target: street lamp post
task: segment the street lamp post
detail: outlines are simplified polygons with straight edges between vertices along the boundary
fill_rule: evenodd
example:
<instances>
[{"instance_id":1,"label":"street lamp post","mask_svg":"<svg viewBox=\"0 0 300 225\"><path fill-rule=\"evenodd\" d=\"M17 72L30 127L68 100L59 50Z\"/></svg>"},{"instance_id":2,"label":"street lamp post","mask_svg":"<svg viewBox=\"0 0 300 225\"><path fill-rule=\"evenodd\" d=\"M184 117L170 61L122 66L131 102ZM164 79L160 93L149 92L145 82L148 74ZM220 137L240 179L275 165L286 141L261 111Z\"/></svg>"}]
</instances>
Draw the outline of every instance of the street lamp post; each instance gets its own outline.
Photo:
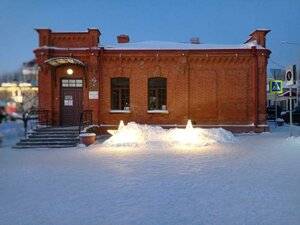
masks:
<instances>
[{"instance_id":1,"label":"street lamp post","mask_svg":"<svg viewBox=\"0 0 300 225\"><path fill-rule=\"evenodd\" d=\"M285 41L281 41L282 44L287 44L296 45L300 47L300 44L298 43Z\"/></svg>"}]
</instances>

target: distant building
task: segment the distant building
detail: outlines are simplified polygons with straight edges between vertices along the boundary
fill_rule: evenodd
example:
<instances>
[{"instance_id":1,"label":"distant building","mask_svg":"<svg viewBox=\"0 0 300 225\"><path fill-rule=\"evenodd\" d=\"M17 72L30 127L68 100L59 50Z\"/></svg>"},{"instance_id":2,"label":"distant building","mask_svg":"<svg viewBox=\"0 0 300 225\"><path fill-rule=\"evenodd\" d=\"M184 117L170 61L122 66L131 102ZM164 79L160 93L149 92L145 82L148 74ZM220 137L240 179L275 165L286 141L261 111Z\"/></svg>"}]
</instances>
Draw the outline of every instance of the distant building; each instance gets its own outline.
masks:
<instances>
[{"instance_id":1,"label":"distant building","mask_svg":"<svg viewBox=\"0 0 300 225\"><path fill-rule=\"evenodd\" d=\"M32 86L37 86L38 80L38 67L39 69L36 59L35 59L28 62L24 62L22 66L22 68L23 80L32 84Z\"/></svg>"},{"instance_id":2,"label":"distant building","mask_svg":"<svg viewBox=\"0 0 300 225\"><path fill-rule=\"evenodd\" d=\"M120 119L126 122L133 121L144 124L173 125L185 125L190 118L194 125L200 127L222 127L234 131L250 131L261 132L268 129L266 121L266 71L268 59L271 51L266 48L266 35L270 30L257 30L250 34L250 38L243 44L231 45L219 45L201 44L199 40L193 39L191 43L155 42L146 42L130 43L128 35L119 35L117 39L118 43L109 45L99 44L100 34L99 29L90 29L86 32L53 32L49 29L37 29L39 36L39 47L34 50L39 68L39 110L49 110L51 115L50 119L53 125L78 125L80 114L85 110L93 110L93 123L107 126L119 124Z\"/></svg>"},{"instance_id":3,"label":"distant building","mask_svg":"<svg viewBox=\"0 0 300 225\"><path fill-rule=\"evenodd\" d=\"M290 100L289 102L290 96L290 87L286 85L285 78L285 70L280 69L276 69L275 73L270 77L267 78L267 106L275 105L275 94L270 93L269 84L270 81L275 79L276 80L282 80L283 82L283 93L277 95L276 104L280 106L284 112L290 110ZM299 105L298 100L299 102L299 82L292 86L291 85L292 91L292 109L293 109ZM275 71L271 69L272 73L273 72ZM298 89L297 87L298 84ZM298 94L298 99L297 97Z\"/></svg>"},{"instance_id":4,"label":"distant building","mask_svg":"<svg viewBox=\"0 0 300 225\"><path fill-rule=\"evenodd\" d=\"M9 83L1 83L0 86L0 95L1 105L6 108L5 109L7 113L20 112L20 113L25 111L30 108L34 107L37 108L38 104L38 88L31 85L31 83L27 83L21 82L19 83L15 82L11 82Z\"/></svg>"}]
</instances>

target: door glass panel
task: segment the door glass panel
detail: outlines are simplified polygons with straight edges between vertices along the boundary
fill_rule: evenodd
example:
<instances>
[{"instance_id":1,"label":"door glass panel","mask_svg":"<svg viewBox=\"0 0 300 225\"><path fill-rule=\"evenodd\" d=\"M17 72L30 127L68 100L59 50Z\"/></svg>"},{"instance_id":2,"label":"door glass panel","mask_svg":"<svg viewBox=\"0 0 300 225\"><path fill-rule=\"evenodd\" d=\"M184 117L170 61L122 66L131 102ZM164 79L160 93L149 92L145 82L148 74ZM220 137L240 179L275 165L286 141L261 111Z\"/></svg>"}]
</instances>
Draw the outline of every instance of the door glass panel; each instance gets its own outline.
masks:
<instances>
[{"instance_id":1,"label":"door glass panel","mask_svg":"<svg viewBox=\"0 0 300 225\"><path fill-rule=\"evenodd\" d=\"M82 87L83 85L83 81L80 79L62 79L62 87Z\"/></svg>"},{"instance_id":2,"label":"door glass panel","mask_svg":"<svg viewBox=\"0 0 300 225\"><path fill-rule=\"evenodd\" d=\"M71 95L66 95L65 98L65 100L72 100L73 98L73 96Z\"/></svg>"},{"instance_id":3,"label":"door glass panel","mask_svg":"<svg viewBox=\"0 0 300 225\"><path fill-rule=\"evenodd\" d=\"M76 87L82 87L82 80L76 80Z\"/></svg>"},{"instance_id":4,"label":"door glass panel","mask_svg":"<svg viewBox=\"0 0 300 225\"><path fill-rule=\"evenodd\" d=\"M64 98L64 106L73 106L73 96L71 95L65 95Z\"/></svg>"},{"instance_id":5,"label":"door glass panel","mask_svg":"<svg viewBox=\"0 0 300 225\"><path fill-rule=\"evenodd\" d=\"M73 106L73 100L64 100L64 106Z\"/></svg>"},{"instance_id":6,"label":"door glass panel","mask_svg":"<svg viewBox=\"0 0 300 225\"><path fill-rule=\"evenodd\" d=\"M75 87L76 85L75 84L75 80L69 80L69 87Z\"/></svg>"},{"instance_id":7,"label":"door glass panel","mask_svg":"<svg viewBox=\"0 0 300 225\"><path fill-rule=\"evenodd\" d=\"M68 87L68 80L63 79L62 82L62 87Z\"/></svg>"}]
</instances>

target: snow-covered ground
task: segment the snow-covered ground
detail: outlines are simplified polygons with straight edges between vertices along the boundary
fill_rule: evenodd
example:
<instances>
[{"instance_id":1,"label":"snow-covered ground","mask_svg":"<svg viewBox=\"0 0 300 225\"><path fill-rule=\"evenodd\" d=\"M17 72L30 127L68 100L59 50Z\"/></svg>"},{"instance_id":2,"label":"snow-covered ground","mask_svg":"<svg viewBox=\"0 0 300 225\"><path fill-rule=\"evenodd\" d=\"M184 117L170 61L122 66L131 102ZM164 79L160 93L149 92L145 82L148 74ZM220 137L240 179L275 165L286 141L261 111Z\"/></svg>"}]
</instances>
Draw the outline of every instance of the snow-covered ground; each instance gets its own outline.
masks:
<instances>
[{"instance_id":1,"label":"snow-covered ground","mask_svg":"<svg viewBox=\"0 0 300 225\"><path fill-rule=\"evenodd\" d=\"M123 147L112 146L109 142L103 145L99 142L90 146L64 149L37 149L17 150L9 148L23 132L10 124L4 131L2 123L0 130L4 135L4 141L0 149L0 224L7 225L97 225L181 225L185 224L192 225L298 225L300 220L300 136L299 126L293 129L294 138L288 138L289 132L288 126L273 128L270 133L254 134L242 134L228 139L194 147L181 148L178 142L176 148L167 145L155 143Z\"/></svg>"},{"instance_id":2,"label":"snow-covered ground","mask_svg":"<svg viewBox=\"0 0 300 225\"><path fill-rule=\"evenodd\" d=\"M2 151L2 148L7 147L13 146L20 138L24 137L24 132L23 123L20 119L19 121L13 122L6 122L0 123L0 136L2 140L2 142L0 142L0 148Z\"/></svg>"}]
</instances>

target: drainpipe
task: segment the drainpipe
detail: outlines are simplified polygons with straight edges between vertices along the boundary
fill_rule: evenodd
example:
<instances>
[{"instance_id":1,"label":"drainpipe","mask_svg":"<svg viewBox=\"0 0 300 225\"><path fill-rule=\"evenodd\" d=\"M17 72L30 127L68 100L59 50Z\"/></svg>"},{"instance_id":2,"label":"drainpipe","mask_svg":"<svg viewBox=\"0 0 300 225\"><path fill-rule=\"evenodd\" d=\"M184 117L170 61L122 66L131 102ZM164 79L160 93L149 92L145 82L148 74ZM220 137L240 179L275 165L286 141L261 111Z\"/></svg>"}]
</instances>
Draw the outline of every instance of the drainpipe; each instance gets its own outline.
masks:
<instances>
[{"instance_id":1,"label":"drainpipe","mask_svg":"<svg viewBox=\"0 0 300 225\"><path fill-rule=\"evenodd\" d=\"M56 120L56 118L54 118L55 113L56 97L57 99L56 92L56 85L57 87L56 80L56 72L57 72L55 67L51 67L50 70L51 76L50 74L51 80L51 89L52 93L51 94L52 98L50 110L51 118L51 125L61 125L62 121L61 117L59 115L59 124ZM61 113L61 108L60 103L59 101L59 105L60 115ZM60 100L61 102L61 99Z\"/></svg>"},{"instance_id":2,"label":"drainpipe","mask_svg":"<svg viewBox=\"0 0 300 225\"><path fill-rule=\"evenodd\" d=\"M101 86L100 82L101 78L100 80L101 74L101 69L99 68L101 65L100 60L103 54L103 48L101 48L100 51L100 55L98 55L97 63L98 79L98 113L97 111L98 115L98 120L97 122L99 126L101 124L100 115L100 109L101 111L100 103L101 105L100 96L101 98L100 94Z\"/></svg>"},{"instance_id":3,"label":"drainpipe","mask_svg":"<svg viewBox=\"0 0 300 225\"><path fill-rule=\"evenodd\" d=\"M188 100L187 98L188 102L188 120L191 119L190 112L190 62L189 58L190 54L190 51L184 54L187 54L185 55L186 59L186 67L185 65L187 75L188 77Z\"/></svg>"},{"instance_id":4,"label":"drainpipe","mask_svg":"<svg viewBox=\"0 0 300 225\"><path fill-rule=\"evenodd\" d=\"M253 97L254 110L253 108L254 116L254 126L257 127L258 121L258 61L257 50L256 46L253 46L252 49L252 54L254 59L253 68L253 94L254 99Z\"/></svg>"}]
</instances>

